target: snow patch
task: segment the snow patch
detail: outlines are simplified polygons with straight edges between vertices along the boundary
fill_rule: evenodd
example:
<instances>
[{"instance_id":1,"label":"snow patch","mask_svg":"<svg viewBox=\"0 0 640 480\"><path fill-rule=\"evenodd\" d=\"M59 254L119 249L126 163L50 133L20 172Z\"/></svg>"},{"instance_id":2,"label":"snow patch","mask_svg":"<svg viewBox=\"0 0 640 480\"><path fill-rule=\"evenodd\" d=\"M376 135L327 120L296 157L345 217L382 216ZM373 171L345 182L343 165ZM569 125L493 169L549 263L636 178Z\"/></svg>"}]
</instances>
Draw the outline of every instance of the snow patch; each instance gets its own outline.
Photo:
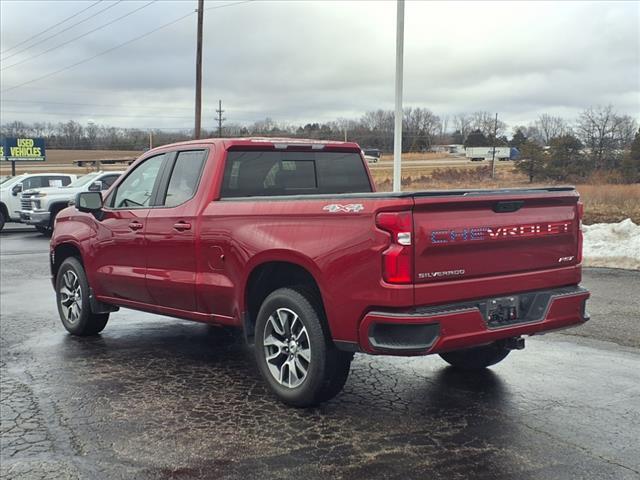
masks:
<instances>
[{"instance_id":1,"label":"snow patch","mask_svg":"<svg viewBox=\"0 0 640 480\"><path fill-rule=\"evenodd\" d=\"M607 267L640 270L640 227L629 218L617 223L602 223L590 225L582 225L584 238L583 248L584 266L590 266Z\"/></svg>"}]
</instances>

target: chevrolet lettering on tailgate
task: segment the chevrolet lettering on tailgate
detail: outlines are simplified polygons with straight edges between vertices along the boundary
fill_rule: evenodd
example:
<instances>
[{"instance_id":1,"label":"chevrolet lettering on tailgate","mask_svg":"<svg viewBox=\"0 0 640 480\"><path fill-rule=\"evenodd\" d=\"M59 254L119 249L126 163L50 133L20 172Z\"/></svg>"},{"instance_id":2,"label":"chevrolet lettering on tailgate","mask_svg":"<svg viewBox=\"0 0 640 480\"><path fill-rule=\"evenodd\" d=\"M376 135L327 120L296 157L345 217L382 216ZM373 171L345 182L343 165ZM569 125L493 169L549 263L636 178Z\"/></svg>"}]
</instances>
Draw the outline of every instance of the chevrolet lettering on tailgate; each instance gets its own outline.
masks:
<instances>
[{"instance_id":1,"label":"chevrolet lettering on tailgate","mask_svg":"<svg viewBox=\"0 0 640 480\"><path fill-rule=\"evenodd\" d=\"M565 234L571 232L570 228L571 224L567 222L556 222L554 223L549 223L496 227L476 227L455 229L435 230L430 233L430 242L435 245L440 244L447 244L471 241L483 241L500 240L513 238L534 237Z\"/></svg>"}]
</instances>

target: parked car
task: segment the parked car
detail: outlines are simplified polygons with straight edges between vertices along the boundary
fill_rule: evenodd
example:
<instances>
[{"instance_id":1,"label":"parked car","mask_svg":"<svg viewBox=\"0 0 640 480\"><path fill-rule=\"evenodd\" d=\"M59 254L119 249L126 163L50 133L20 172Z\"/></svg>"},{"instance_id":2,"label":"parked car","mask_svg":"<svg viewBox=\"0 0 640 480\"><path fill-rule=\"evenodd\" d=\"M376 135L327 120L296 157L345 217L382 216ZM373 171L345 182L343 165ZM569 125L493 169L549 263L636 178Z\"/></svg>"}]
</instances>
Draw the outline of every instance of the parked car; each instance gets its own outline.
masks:
<instances>
[{"instance_id":1,"label":"parked car","mask_svg":"<svg viewBox=\"0 0 640 480\"><path fill-rule=\"evenodd\" d=\"M20 221L27 224L35 226L41 233L49 233L53 228L54 222L58 212L67 207L70 201L74 200L76 194L82 191L103 191L108 189L123 172L113 172L96 172L85 175L64 187L39 188L23 191L21 200Z\"/></svg>"},{"instance_id":2,"label":"parked car","mask_svg":"<svg viewBox=\"0 0 640 480\"><path fill-rule=\"evenodd\" d=\"M502 361L512 350L524 348L524 336L579 325L586 321L585 304L590 294L581 287L581 202L573 187L377 193L358 144L280 139L212 139L173 144L150 150L137 160L103 197L97 192L80 192L74 205L58 213L50 248L50 265L59 313L64 327L74 335L95 335L106 326L110 312L123 307L213 324L242 328L247 341L254 346L257 364L266 383L279 398L292 406L313 406L338 394L347 379L354 352L382 355L438 355L459 369L481 369Z\"/></svg>"},{"instance_id":3,"label":"parked car","mask_svg":"<svg viewBox=\"0 0 640 480\"><path fill-rule=\"evenodd\" d=\"M373 149L369 148L367 149L363 149L363 153L365 160L369 163L377 163L380 159L381 155L381 151L378 149Z\"/></svg>"},{"instance_id":4,"label":"parked car","mask_svg":"<svg viewBox=\"0 0 640 480\"><path fill-rule=\"evenodd\" d=\"M5 222L10 221L19 222L20 218L19 210L21 209L21 192L34 188L58 186L63 186L68 185L78 177L72 174L54 173L41 173L39 174L22 174L17 176L5 178L0 185L0 231L3 229Z\"/></svg>"}]
</instances>

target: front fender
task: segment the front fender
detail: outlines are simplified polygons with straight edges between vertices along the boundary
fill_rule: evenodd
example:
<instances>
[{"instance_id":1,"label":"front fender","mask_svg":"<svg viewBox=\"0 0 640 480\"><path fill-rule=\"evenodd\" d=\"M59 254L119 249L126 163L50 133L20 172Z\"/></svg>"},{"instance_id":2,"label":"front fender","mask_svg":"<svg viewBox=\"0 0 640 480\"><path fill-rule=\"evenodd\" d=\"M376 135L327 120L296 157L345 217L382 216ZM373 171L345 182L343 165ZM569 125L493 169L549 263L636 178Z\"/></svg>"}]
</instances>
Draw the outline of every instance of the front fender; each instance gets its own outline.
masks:
<instances>
[{"instance_id":1,"label":"front fender","mask_svg":"<svg viewBox=\"0 0 640 480\"><path fill-rule=\"evenodd\" d=\"M87 263L91 259L90 250L96 236L95 220L91 215L78 212L74 207L67 207L58 213L50 244L50 249L52 253L61 245L70 245L76 248L80 253L90 285L93 279L92 270Z\"/></svg>"}]
</instances>

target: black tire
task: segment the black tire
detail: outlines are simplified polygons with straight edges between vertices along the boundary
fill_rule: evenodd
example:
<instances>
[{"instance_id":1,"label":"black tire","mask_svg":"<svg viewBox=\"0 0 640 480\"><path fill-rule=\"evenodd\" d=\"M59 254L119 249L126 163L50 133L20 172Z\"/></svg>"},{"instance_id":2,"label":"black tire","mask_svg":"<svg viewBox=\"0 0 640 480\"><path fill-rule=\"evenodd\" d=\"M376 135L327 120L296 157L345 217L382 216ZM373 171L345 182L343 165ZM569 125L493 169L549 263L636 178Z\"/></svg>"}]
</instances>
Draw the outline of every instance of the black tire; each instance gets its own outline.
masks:
<instances>
[{"instance_id":1,"label":"black tire","mask_svg":"<svg viewBox=\"0 0 640 480\"><path fill-rule=\"evenodd\" d=\"M0 210L0 231L2 231L4 227L5 223L5 217L4 213Z\"/></svg>"},{"instance_id":2,"label":"black tire","mask_svg":"<svg viewBox=\"0 0 640 480\"><path fill-rule=\"evenodd\" d=\"M353 353L337 350L331 340L321 304L310 291L302 287L280 288L273 292L264 300L257 317L255 335L255 350L256 360L260 371L270 388L280 400L289 405L297 407L310 407L333 398L341 391L348 377ZM265 348L265 334L270 317L283 309L293 313L297 318L290 324L295 326L298 319L306 331L310 360L306 363L303 356L300 361L306 365L305 375L300 384L293 386L286 385L277 380L271 369L278 368L267 361L268 352ZM280 347L270 346L271 349L276 348L279 355L294 357L289 349L286 354ZM295 333L294 328L290 326L291 337ZM288 345L283 335L282 345ZM281 370L289 372L290 368L284 369L284 365Z\"/></svg>"},{"instance_id":3,"label":"black tire","mask_svg":"<svg viewBox=\"0 0 640 480\"><path fill-rule=\"evenodd\" d=\"M51 235L51 230L47 227L38 225L38 226L35 227L38 232L46 236Z\"/></svg>"},{"instance_id":4,"label":"black tire","mask_svg":"<svg viewBox=\"0 0 640 480\"><path fill-rule=\"evenodd\" d=\"M89 286L85 272L81 262L76 257L69 257L62 262L56 277L56 300L61 321L68 332L74 335L81 336L95 335L102 331L108 322L109 313L98 314L92 313L89 297ZM75 288L76 283L68 281L73 278L77 279L77 288ZM79 288L79 294L71 295L65 292L77 292ZM73 297L73 301L68 300Z\"/></svg>"},{"instance_id":5,"label":"black tire","mask_svg":"<svg viewBox=\"0 0 640 480\"><path fill-rule=\"evenodd\" d=\"M491 344L467 349L448 352L440 354L441 358L451 365L462 370L480 370L500 362L511 352L499 342Z\"/></svg>"}]
</instances>

